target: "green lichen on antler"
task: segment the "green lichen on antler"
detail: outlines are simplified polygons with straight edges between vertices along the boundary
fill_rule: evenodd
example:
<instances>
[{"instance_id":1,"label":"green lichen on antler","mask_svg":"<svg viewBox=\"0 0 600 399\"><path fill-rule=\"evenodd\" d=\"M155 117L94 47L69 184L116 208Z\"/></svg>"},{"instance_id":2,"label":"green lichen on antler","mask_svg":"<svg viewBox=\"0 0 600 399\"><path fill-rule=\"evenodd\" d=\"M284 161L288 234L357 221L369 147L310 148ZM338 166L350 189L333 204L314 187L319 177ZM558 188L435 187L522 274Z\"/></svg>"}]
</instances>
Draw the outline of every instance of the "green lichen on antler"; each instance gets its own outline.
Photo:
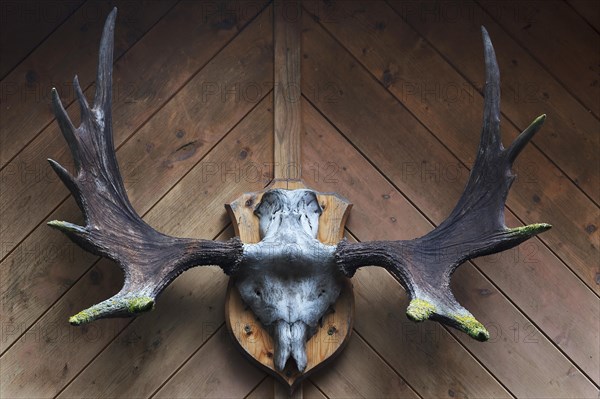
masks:
<instances>
[{"instance_id":1,"label":"green lichen on antler","mask_svg":"<svg viewBox=\"0 0 600 399\"><path fill-rule=\"evenodd\" d=\"M152 310L154 306L154 301L152 298L145 296L141 297L137 297L124 299L127 304L127 308L130 313L139 313L147 311Z\"/></svg>"},{"instance_id":2,"label":"green lichen on antler","mask_svg":"<svg viewBox=\"0 0 600 399\"><path fill-rule=\"evenodd\" d=\"M471 315L453 315L452 318L459 324L460 328L470 336L475 339L479 341L487 341L489 338L489 333L485 327Z\"/></svg>"},{"instance_id":3,"label":"green lichen on antler","mask_svg":"<svg viewBox=\"0 0 600 399\"><path fill-rule=\"evenodd\" d=\"M126 297L109 299L80 312L69 318L69 323L77 326L88 323L97 319L111 315L133 316L137 314L152 310L154 306L154 299L147 296L132 296Z\"/></svg>"},{"instance_id":4,"label":"green lichen on antler","mask_svg":"<svg viewBox=\"0 0 600 399\"><path fill-rule=\"evenodd\" d=\"M422 299L412 299L407 309L406 314L408 318L416 322L423 321L427 319L436 311L436 306L427 301Z\"/></svg>"},{"instance_id":5,"label":"green lichen on antler","mask_svg":"<svg viewBox=\"0 0 600 399\"><path fill-rule=\"evenodd\" d=\"M549 229L553 226L546 223L537 223L524 226L509 229L510 232L517 235L529 236L536 235Z\"/></svg>"},{"instance_id":6,"label":"green lichen on antler","mask_svg":"<svg viewBox=\"0 0 600 399\"><path fill-rule=\"evenodd\" d=\"M69 323L72 325L77 326L88 323L92 321L96 320L100 312L92 307L88 309L84 310L69 318Z\"/></svg>"}]
</instances>

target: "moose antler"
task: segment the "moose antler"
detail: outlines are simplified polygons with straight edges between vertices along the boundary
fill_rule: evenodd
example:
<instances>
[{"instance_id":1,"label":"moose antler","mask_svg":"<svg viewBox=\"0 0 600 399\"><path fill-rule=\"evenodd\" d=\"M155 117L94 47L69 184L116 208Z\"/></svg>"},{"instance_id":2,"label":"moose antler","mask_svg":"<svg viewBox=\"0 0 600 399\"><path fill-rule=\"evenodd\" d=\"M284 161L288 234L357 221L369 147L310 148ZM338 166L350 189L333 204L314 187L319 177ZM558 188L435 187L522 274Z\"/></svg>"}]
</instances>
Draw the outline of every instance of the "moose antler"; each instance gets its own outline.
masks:
<instances>
[{"instance_id":1,"label":"moose antler","mask_svg":"<svg viewBox=\"0 0 600 399\"><path fill-rule=\"evenodd\" d=\"M134 210L127 196L119 170L113 144L111 111L112 83L113 40L116 15L116 7L107 18L102 35L93 108L89 106L76 76L73 81L81 113L81 123L78 129L74 127L59 98L56 89L52 88L52 105L61 130L70 148L75 164L77 176L73 176L54 160L48 160L55 171L74 196L85 217L85 227L62 221L50 221L49 225L62 231L72 240L88 251L114 260L124 271L125 281L121 290L113 297L89 308L70 318L70 324L79 325L104 317L131 316L152 309L155 300L162 290L182 272L195 265L220 265L227 274L234 273L242 258L242 243L236 238L225 242L171 237L160 233L144 222Z\"/></svg>"},{"instance_id":2,"label":"moose antler","mask_svg":"<svg viewBox=\"0 0 600 399\"><path fill-rule=\"evenodd\" d=\"M125 278L124 287L114 296L70 318L70 323L77 325L105 317L132 316L151 309L158 295L182 272L195 265L220 265L227 274L239 277L238 284L243 298L271 325L288 324L276 338L277 368L282 370L290 352L290 337L296 339L294 353L300 369L307 365L299 344L311 335L323 310L334 302L339 292L335 283L342 273L350 278L361 266L378 265L387 269L402 282L411 299L406 315L414 321L433 319L457 328L482 341L490 338L487 330L454 297L450 289L450 277L457 267L469 259L506 250L550 228L548 224L536 224L515 228L505 227L503 208L514 177L511 171L512 163L544 122L545 114L539 117L505 150L500 140L500 88L498 67L492 44L486 30L482 28L486 70L484 117L479 150L466 187L456 206L447 219L425 236L410 241L379 241L356 243L341 242L336 246L323 245L315 238L318 218L315 209L305 206L311 193L280 193L278 204L267 212L259 212L261 228L270 225L262 243L243 245L238 238L225 242L173 237L160 233L144 222L133 208L128 198L120 175L113 144L111 110L112 58L116 8L107 18L102 35L94 105L89 107L76 76L74 86L81 113L81 125L75 129L54 89L52 89L52 103L57 120L75 161L76 177L72 175L56 162L49 159L50 164L74 196L85 217L85 226L52 220L49 225L62 231L72 240L90 252L112 259L124 270ZM303 291L314 302L305 315L296 308L309 305L305 301L273 313L271 308L285 302L271 292L262 295L261 286L273 288L277 293ZM305 323L301 339L293 336L293 324L299 320ZM282 252L286 243L298 246L301 250L290 257ZM283 247L272 253L263 248L270 241ZM275 198L275 192L264 196L265 201ZM288 284L290 273L295 276L294 284ZM280 280L289 286L288 291L282 290ZM265 266L268 255L274 258ZM268 309L263 315L261 307Z\"/></svg>"},{"instance_id":3,"label":"moose antler","mask_svg":"<svg viewBox=\"0 0 600 399\"><path fill-rule=\"evenodd\" d=\"M486 73L485 96L483 125L478 153L466 187L452 213L437 227L425 236L409 241L378 241L357 243L339 242L336 253L336 259L341 270L348 276L352 276L359 267L370 265L379 265L390 271L405 287L411 299L406 316L415 321L433 319L462 330L477 340L484 341L489 338L489 333L454 297L450 288L450 277L457 267L467 260L509 249L550 228L549 224L540 223L516 228L506 228L504 217L504 206L509 189L515 177L511 171L511 166L518 155L544 122L545 115L538 117L506 150L502 145L500 135L500 80L498 66L492 44L487 31L482 26Z\"/></svg>"}]
</instances>

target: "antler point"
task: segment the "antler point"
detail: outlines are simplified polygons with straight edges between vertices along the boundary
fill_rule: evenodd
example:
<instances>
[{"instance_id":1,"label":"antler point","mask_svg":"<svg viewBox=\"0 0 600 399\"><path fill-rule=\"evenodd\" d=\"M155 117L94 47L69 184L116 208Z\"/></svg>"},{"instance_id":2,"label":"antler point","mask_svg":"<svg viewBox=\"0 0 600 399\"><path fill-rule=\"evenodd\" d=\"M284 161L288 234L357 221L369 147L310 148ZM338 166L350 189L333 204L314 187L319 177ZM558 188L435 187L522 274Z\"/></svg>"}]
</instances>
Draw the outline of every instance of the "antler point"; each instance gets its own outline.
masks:
<instances>
[{"instance_id":1,"label":"antler point","mask_svg":"<svg viewBox=\"0 0 600 399\"><path fill-rule=\"evenodd\" d=\"M489 333L482 323L477 320L471 315L453 315L452 318L459 324L460 328L470 336L475 339L482 342L489 340Z\"/></svg>"},{"instance_id":2,"label":"antler point","mask_svg":"<svg viewBox=\"0 0 600 399\"><path fill-rule=\"evenodd\" d=\"M69 323L74 326L78 326L89 323L89 322L93 321L97 318L98 312L97 310L93 310L93 308L83 310L73 316L69 317Z\"/></svg>"},{"instance_id":3,"label":"antler point","mask_svg":"<svg viewBox=\"0 0 600 399\"><path fill-rule=\"evenodd\" d=\"M552 225L545 223L536 223L532 224L509 229L511 230L509 232L519 235L531 236L539 234L552 228Z\"/></svg>"},{"instance_id":4,"label":"antler point","mask_svg":"<svg viewBox=\"0 0 600 399\"><path fill-rule=\"evenodd\" d=\"M47 225L60 230L73 232L76 233L84 233L85 229L82 227L78 225L64 221L54 220L47 222Z\"/></svg>"}]
</instances>

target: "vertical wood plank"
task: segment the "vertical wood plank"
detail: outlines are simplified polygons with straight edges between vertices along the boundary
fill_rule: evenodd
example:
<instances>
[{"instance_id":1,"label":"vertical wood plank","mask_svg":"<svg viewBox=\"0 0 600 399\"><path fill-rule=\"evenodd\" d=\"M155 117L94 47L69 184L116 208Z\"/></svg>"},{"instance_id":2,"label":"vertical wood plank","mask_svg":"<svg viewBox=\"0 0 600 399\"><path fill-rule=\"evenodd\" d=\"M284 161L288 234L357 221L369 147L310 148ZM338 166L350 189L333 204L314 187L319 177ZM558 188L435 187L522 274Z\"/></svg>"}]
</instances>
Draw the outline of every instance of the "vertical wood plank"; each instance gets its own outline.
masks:
<instances>
[{"instance_id":1,"label":"vertical wood plank","mask_svg":"<svg viewBox=\"0 0 600 399\"><path fill-rule=\"evenodd\" d=\"M301 105L300 97L301 37L301 13L300 2L284 0L276 3L274 11L274 136L275 140L274 149L275 179L297 180L301 177L300 166Z\"/></svg>"}]
</instances>

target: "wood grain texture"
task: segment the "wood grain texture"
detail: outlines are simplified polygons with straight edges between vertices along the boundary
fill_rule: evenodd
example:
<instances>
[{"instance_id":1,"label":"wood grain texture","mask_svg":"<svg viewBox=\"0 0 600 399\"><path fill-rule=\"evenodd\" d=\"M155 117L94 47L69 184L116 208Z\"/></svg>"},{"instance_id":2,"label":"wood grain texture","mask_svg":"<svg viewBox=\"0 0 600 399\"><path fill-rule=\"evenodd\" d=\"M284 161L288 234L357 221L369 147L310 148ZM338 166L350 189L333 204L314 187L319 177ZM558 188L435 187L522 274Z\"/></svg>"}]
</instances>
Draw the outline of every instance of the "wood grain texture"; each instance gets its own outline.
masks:
<instances>
[{"instance_id":1,"label":"wood grain texture","mask_svg":"<svg viewBox=\"0 0 600 399\"><path fill-rule=\"evenodd\" d=\"M419 397L407 383L373 351L362 337L354 335L347 349L342 352L339 357L332 362L331 366L323 370L310 379L329 397L358 398L415 398Z\"/></svg>"},{"instance_id":2,"label":"wood grain texture","mask_svg":"<svg viewBox=\"0 0 600 399\"><path fill-rule=\"evenodd\" d=\"M223 326L206 345L199 349L189 361L158 391L154 397L159 398L198 398L198 397L219 399L224 397L231 398L244 396L264 378L264 374L255 367L243 359L241 354L234 347L229 335Z\"/></svg>"},{"instance_id":3,"label":"wood grain texture","mask_svg":"<svg viewBox=\"0 0 600 399\"><path fill-rule=\"evenodd\" d=\"M301 174L300 169L301 105L300 97L301 83L300 69L301 61L301 10L300 1L284 0L276 3L274 9L274 92L275 178L290 179L299 179Z\"/></svg>"}]
</instances>

